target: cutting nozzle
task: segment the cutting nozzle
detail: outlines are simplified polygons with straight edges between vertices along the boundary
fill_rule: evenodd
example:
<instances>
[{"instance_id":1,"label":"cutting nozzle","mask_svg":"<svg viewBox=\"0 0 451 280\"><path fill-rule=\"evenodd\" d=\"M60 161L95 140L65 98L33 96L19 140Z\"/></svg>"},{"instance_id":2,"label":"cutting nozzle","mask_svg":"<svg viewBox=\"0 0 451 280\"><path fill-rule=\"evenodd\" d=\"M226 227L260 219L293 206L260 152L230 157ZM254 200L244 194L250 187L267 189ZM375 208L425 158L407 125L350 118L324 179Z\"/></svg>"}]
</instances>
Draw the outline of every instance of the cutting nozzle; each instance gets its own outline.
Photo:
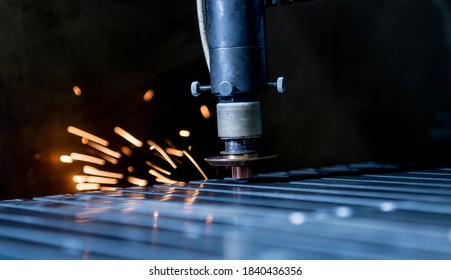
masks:
<instances>
[{"instance_id":1,"label":"cutting nozzle","mask_svg":"<svg viewBox=\"0 0 451 280\"><path fill-rule=\"evenodd\" d=\"M276 155L264 156L260 156L257 154L242 154L240 155L225 155L214 157L209 157L205 159L209 164L213 166L224 167L231 167L232 171L232 178L237 179L247 179L252 178L253 174L253 166L276 157Z\"/></svg>"}]
</instances>

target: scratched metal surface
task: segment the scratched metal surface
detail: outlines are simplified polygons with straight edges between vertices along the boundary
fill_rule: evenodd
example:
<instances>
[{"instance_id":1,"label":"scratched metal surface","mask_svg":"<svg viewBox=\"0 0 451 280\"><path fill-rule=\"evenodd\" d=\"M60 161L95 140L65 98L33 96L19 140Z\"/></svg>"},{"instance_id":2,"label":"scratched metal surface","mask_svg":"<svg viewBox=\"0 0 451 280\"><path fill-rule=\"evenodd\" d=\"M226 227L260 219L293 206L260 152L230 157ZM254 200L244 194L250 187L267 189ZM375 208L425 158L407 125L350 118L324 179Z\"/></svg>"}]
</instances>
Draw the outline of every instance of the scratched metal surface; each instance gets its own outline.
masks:
<instances>
[{"instance_id":1,"label":"scratched metal surface","mask_svg":"<svg viewBox=\"0 0 451 280\"><path fill-rule=\"evenodd\" d=\"M451 259L451 168L408 170L388 165L365 163L314 169L307 169L261 175L249 183L226 180L195 181L181 185L159 185L112 191L78 193L74 195L59 195L23 200L0 201L0 258L7 259Z\"/></svg>"}]
</instances>

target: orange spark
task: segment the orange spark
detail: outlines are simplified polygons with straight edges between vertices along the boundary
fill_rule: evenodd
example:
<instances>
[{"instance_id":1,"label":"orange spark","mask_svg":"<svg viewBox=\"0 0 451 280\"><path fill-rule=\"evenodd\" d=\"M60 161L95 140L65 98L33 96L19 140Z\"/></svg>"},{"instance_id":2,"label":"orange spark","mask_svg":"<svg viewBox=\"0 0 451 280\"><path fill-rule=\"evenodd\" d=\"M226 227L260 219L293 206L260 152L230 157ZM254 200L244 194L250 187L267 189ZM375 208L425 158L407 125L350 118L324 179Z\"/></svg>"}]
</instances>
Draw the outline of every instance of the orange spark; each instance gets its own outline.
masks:
<instances>
[{"instance_id":1,"label":"orange spark","mask_svg":"<svg viewBox=\"0 0 451 280\"><path fill-rule=\"evenodd\" d=\"M206 119L210 118L211 115L209 110L207 106L206 105L202 105L200 108L201 113L204 118Z\"/></svg>"},{"instance_id":2,"label":"orange spark","mask_svg":"<svg viewBox=\"0 0 451 280\"><path fill-rule=\"evenodd\" d=\"M101 138L82 130L72 126L69 126L67 129L68 132L87 139L97 143L104 146L108 146L109 144L109 142Z\"/></svg>"},{"instance_id":3,"label":"orange spark","mask_svg":"<svg viewBox=\"0 0 451 280\"><path fill-rule=\"evenodd\" d=\"M127 169L127 171L131 173L134 172L134 167L132 166L128 166Z\"/></svg>"},{"instance_id":4,"label":"orange spark","mask_svg":"<svg viewBox=\"0 0 451 280\"><path fill-rule=\"evenodd\" d=\"M100 190L103 191L116 191L117 189L117 187L104 186L100 186Z\"/></svg>"},{"instance_id":5,"label":"orange spark","mask_svg":"<svg viewBox=\"0 0 451 280\"><path fill-rule=\"evenodd\" d=\"M87 175L86 182L91 183L108 184L117 184L118 182L118 180L113 178L109 178L96 176L88 176Z\"/></svg>"},{"instance_id":6,"label":"orange spark","mask_svg":"<svg viewBox=\"0 0 451 280\"><path fill-rule=\"evenodd\" d=\"M146 92L143 97L143 100L147 102L151 100L154 96L154 94L155 94L153 90L150 90L146 91Z\"/></svg>"},{"instance_id":7,"label":"orange spark","mask_svg":"<svg viewBox=\"0 0 451 280\"><path fill-rule=\"evenodd\" d=\"M178 182L177 181L170 179L164 176L156 171L150 168L149 173L157 178L156 180L159 182L170 184L174 184Z\"/></svg>"},{"instance_id":8,"label":"orange spark","mask_svg":"<svg viewBox=\"0 0 451 280\"><path fill-rule=\"evenodd\" d=\"M129 176L127 179L128 182L134 185L141 186L145 186L147 185L147 181L143 179L140 179L135 177Z\"/></svg>"},{"instance_id":9,"label":"orange spark","mask_svg":"<svg viewBox=\"0 0 451 280\"><path fill-rule=\"evenodd\" d=\"M71 153L70 156L73 160L75 160L89 162L96 164L103 165L105 164L105 160L95 157L82 154L76 153Z\"/></svg>"},{"instance_id":10,"label":"orange spark","mask_svg":"<svg viewBox=\"0 0 451 280\"><path fill-rule=\"evenodd\" d=\"M115 158L120 158L121 156L122 155L118 152L114 151L110 149L100 145L94 142L86 141L88 142L82 144L86 144L95 149L106 154Z\"/></svg>"},{"instance_id":11,"label":"orange spark","mask_svg":"<svg viewBox=\"0 0 451 280\"><path fill-rule=\"evenodd\" d=\"M115 134L116 133L134 145L138 147L142 147L143 143L139 140L123 129L119 127L115 127L114 130Z\"/></svg>"},{"instance_id":12,"label":"orange spark","mask_svg":"<svg viewBox=\"0 0 451 280\"><path fill-rule=\"evenodd\" d=\"M100 155L100 157L101 157L107 161L113 164L117 164L118 162L119 161L115 158L111 157L107 155Z\"/></svg>"},{"instance_id":13,"label":"orange spark","mask_svg":"<svg viewBox=\"0 0 451 280\"><path fill-rule=\"evenodd\" d=\"M61 155L60 157L60 161L64 163L72 163L73 161L72 157L71 157L67 155Z\"/></svg>"},{"instance_id":14,"label":"orange spark","mask_svg":"<svg viewBox=\"0 0 451 280\"><path fill-rule=\"evenodd\" d=\"M188 158L194 165L202 175L206 181L207 179L208 181L208 177L206 175L197 163L191 156L189 153L184 150L182 152L184 153L187 158L188 156Z\"/></svg>"},{"instance_id":15,"label":"orange spark","mask_svg":"<svg viewBox=\"0 0 451 280\"><path fill-rule=\"evenodd\" d=\"M80 183L76 185L76 189L80 191L83 191L96 190L100 189L100 185L96 183Z\"/></svg>"},{"instance_id":16,"label":"orange spark","mask_svg":"<svg viewBox=\"0 0 451 280\"><path fill-rule=\"evenodd\" d=\"M177 167L170 157L168 155L162 148L152 141L150 140L147 141L147 142L151 147L153 146L164 158L175 170Z\"/></svg>"},{"instance_id":17,"label":"orange spark","mask_svg":"<svg viewBox=\"0 0 451 280\"><path fill-rule=\"evenodd\" d=\"M187 130L180 130L179 133L180 136L183 137L188 137L190 136L190 132Z\"/></svg>"},{"instance_id":18,"label":"orange spark","mask_svg":"<svg viewBox=\"0 0 451 280\"><path fill-rule=\"evenodd\" d=\"M171 175L171 172L168 171L154 164L149 161L146 161L147 164L156 170L165 174L169 176Z\"/></svg>"},{"instance_id":19,"label":"orange spark","mask_svg":"<svg viewBox=\"0 0 451 280\"><path fill-rule=\"evenodd\" d=\"M80 96L82 92L81 91L80 87L79 87L76 85L74 85L72 89L76 96Z\"/></svg>"},{"instance_id":20,"label":"orange spark","mask_svg":"<svg viewBox=\"0 0 451 280\"><path fill-rule=\"evenodd\" d=\"M73 181L77 183L85 183L87 180L87 176L83 175L77 175L73 176Z\"/></svg>"},{"instance_id":21,"label":"orange spark","mask_svg":"<svg viewBox=\"0 0 451 280\"><path fill-rule=\"evenodd\" d=\"M180 150L172 148L166 148L165 151L169 154L176 156L181 157L183 156L183 152Z\"/></svg>"},{"instance_id":22,"label":"orange spark","mask_svg":"<svg viewBox=\"0 0 451 280\"><path fill-rule=\"evenodd\" d=\"M128 156L131 157L132 155L133 154L131 149L125 146L122 146L121 149L122 153L123 153Z\"/></svg>"},{"instance_id":23,"label":"orange spark","mask_svg":"<svg viewBox=\"0 0 451 280\"><path fill-rule=\"evenodd\" d=\"M87 165L83 167L83 172L86 174L99 176L108 177L119 179L121 179L125 176L123 174L106 171L103 171Z\"/></svg>"}]
</instances>

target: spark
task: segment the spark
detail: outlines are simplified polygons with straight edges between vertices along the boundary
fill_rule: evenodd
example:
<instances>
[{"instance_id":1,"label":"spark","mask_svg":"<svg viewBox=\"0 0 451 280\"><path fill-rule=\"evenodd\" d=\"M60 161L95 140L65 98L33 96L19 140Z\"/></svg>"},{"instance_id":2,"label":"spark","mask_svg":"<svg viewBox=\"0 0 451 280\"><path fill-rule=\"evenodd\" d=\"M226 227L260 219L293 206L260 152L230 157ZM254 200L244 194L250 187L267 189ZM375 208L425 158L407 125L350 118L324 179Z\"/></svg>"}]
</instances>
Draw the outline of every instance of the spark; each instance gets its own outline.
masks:
<instances>
[{"instance_id":1,"label":"spark","mask_svg":"<svg viewBox=\"0 0 451 280\"><path fill-rule=\"evenodd\" d=\"M103 191L116 191L117 189L117 187L104 186L100 186L100 190Z\"/></svg>"},{"instance_id":2,"label":"spark","mask_svg":"<svg viewBox=\"0 0 451 280\"><path fill-rule=\"evenodd\" d=\"M113 178L109 178L96 176L88 176L87 175L86 182L91 183L108 184L117 184L118 182L118 180Z\"/></svg>"},{"instance_id":3,"label":"spark","mask_svg":"<svg viewBox=\"0 0 451 280\"><path fill-rule=\"evenodd\" d=\"M190 132L187 130L180 130L179 133L180 136L183 137L188 137L190 136Z\"/></svg>"},{"instance_id":4,"label":"spark","mask_svg":"<svg viewBox=\"0 0 451 280\"><path fill-rule=\"evenodd\" d=\"M61 155L60 157L60 161L64 163L72 163L73 161L72 157L71 157L67 155Z\"/></svg>"},{"instance_id":5,"label":"spark","mask_svg":"<svg viewBox=\"0 0 451 280\"><path fill-rule=\"evenodd\" d=\"M70 125L67 129L68 132L76 135L87 139L97 143L104 146L108 146L109 144L109 142L101 138L87 132L75 127L71 126Z\"/></svg>"},{"instance_id":6,"label":"spark","mask_svg":"<svg viewBox=\"0 0 451 280\"><path fill-rule=\"evenodd\" d=\"M83 191L96 190L100 189L100 185L96 183L80 183L76 185L76 189L80 191Z\"/></svg>"},{"instance_id":7,"label":"spark","mask_svg":"<svg viewBox=\"0 0 451 280\"><path fill-rule=\"evenodd\" d=\"M201 113L204 118L206 119L210 118L211 115L209 110L207 106L206 105L202 105L200 108Z\"/></svg>"},{"instance_id":8,"label":"spark","mask_svg":"<svg viewBox=\"0 0 451 280\"><path fill-rule=\"evenodd\" d=\"M143 143L139 140L123 129L119 127L115 127L114 130L115 134L116 133L134 145L138 147L142 147Z\"/></svg>"},{"instance_id":9,"label":"spark","mask_svg":"<svg viewBox=\"0 0 451 280\"><path fill-rule=\"evenodd\" d=\"M128 166L127 169L128 172L130 173L134 172L134 167L132 166Z\"/></svg>"},{"instance_id":10,"label":"spark","mask_svg":"<svg viewBox=\"0 0 451 280\"><path fill-rule=\"evenodd\" d=\"M123 153L128 156L131 157L133 153L131 149L125 146L122 146L121 149L122 153Z\"/></svg>"},{"instance_id":11,"label":"spark","mask_svg":"<svg viewBox=\"0 0 451 280\"><path fill-rule=\"evenodd\" d=\"M105 160L104 160L100 158L95 157L82 154L76 153L71 153L70 156L73 160L75 160L89 162L96 164L103 165L105 164Z\"/></svg>"},{"instance_id":12,"label":"spark","mask_svg":"<svg viewBox=\"0 0 451 280\"><path fill-rule=\"evenodd\" d=\"M170 179L164 176L156 171L150 168L149 173L157 178L156 181L159 182L170 184L174 184L178 182L177 181Z\"/></svg>"},{"instance_id":13,"label":"spark","mask_svg":"<svg viewBox=\"0 0 451 280\"><path fill-rule=\"evenodd\" d=\"M127 179L128 182L134 185L141 186L146 186L147 184L147 180L141 179L135 177L129 176Z\"/></svg>"},{"instance_id":14,"label":"spark","mask_svg":"<svg viewBox=\"0 0 451 280\"><path fill-rule=\"evenodd\" d=\"M106 171L103 171L91 166L86 165L86 166L83 167L83 172L86 174L99 176L108 177L119 179L121 179L125 176L123 174Z\"/></svg>"},{"instance_id":15,"label":"spark","mask_svg":"<svg viewBox=\"0 0 451 280\"><path fill-rule=\"evenodd\" d=\"M163 140L167 143L169 147L174 148L176 148L174 144L173 144L171 140L166 137L163 137Z\"/></svg>"},{"instance_id":16,"label":"spark","mask_svg":"<svg viewBox=\"0 0 451 280\"><path fill-rule=\"evenodd\" d=\"M206 175L197 163L191 156L189 153L184 150L182 151L185 156L191 161L198 170L201 173L205 180L208 180L208 177Z\"/></svg>"},{"instance_id":17,"label":"spark","mask_svg":"<svg viewBox=\"0 0 451 280\"><path fill-rule=\"evenodd\" d=\"M80 88L81 87L79 87L76 85L74 85L72 89L76 96L80 96L82 92Z\"/></svg>"},{"instance_id":18,"label":"spark","mask_svg":"<svg viewBox=\"0 0 451 280\"><path fill-rule=\"evenodd\" d=\"M107 155L100 155L100 157L101 157L107 161L113 164L117 164L118 162L119 161L115 158L111 157Z\"/></svg>"},{"instance_id":19,"label":"spark","mask_svg":"<svg viewBox=\"0 0 451 280\"><path fill-rule=\"evenodd\" d=\"M175 170L177 167L170 157L168 155L162 148L152 141L150 140L149 140L146 142L150 145L148 146L154 146L154 147L164 158Z\"/></svg>"},{"instance_id":20,"label":"spark","mask_svg":"<svg viewBox=\"0 0 451 280\"><path fill-rule=\"evenodd\" d=\"M86 144L95 149L99 151L104 153L105 154L115 158L120 158L121 156L122 155L118 152L112 150L96 143L94 142L87 141Z\"/></svg>"},{"instance_id":21,"label":"spark","mask_svg":"<svg viewBox=\"0 0 451 280\"><path fill-rule=\"evenodd\" d=\"M156 170L169 176L171 175L171 172L168 171L154 164L149 161L146 161L146 165L147 164Z\"/></svg>"},{"instance_id":22,"label":"spark","mask_svg":"<svg viewBox=\"0 0 451 280\"><path fill-rule=\"evenodd\" d=\"M87 182L87 176L85 175L77 175L73 176L73 181L76 183L83 183Z\"/></svg>"},{"instance_id":23,"label":"spark","mask_svg":"<svg viewBox=\"0 0 451 280\"><path fill-rule=\"evenodd\" d=\"M143 99L144 101L148 102L154 97L154 93L155 94L153 90L149 90L144 94Z\"/></svg>"},{"instance_id":24,"label":"spark","mask_svg":"<svg viewBox=\"0 0 451 280\"><path fill-rule=\"evenodd\" d=\"M176 156L181 157L183 156L183 152L180 150L172 148L166 148L165 152L166 151L169 154Z\"/></svg>"}]
</instances>

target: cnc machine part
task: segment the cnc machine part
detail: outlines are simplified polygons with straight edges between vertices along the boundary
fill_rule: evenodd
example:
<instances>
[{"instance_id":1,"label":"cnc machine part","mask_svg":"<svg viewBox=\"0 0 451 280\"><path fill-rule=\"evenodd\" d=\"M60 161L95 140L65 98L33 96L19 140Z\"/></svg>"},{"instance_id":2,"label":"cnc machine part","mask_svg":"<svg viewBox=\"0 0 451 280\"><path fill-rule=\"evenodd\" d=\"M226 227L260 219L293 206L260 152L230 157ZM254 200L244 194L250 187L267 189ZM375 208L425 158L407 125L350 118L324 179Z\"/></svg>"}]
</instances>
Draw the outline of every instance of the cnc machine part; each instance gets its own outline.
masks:
<instances>
[{"instance_id":1,"label":"cnc machine part","mask_svg":"<svg viewBox=\"0 0 451 280\"><path fill-rule=\"evenodd\" d=\"M228 103L217 103L217 114L218 136L222 139L236 139L243 138L260 137L262 133L260 106L260 102L232 102Z\"/></svg>"},{"instance_id":2,"label":"cnc machine part","mask_svg":"<svg viewBox=\"0 0 451 280\"><path fill-rule=\"evenodd\" d=\"M272 157L261 157L257 143L262 134L260 103L258 99L258 93L270 87L276 87L279 92L283 92L285 88L285 81L283 77L279 78L276 83L268 83L267 74L265 24L264 10L266 2L262 0L206 0L198 4L199 23L203 45L207 41L208 48L207 63L209 63L210 77L211 84L206 86L196 82L192 82L191 89L193 96L197 96L204 91L209 91L218 98L217 113L218 135L225 143L225 149L220 156L205 159L213 166L232 166L232 177L238 179L245 179L252 176L251 166L260 161Z\"/></svg>"}]
</instances>

